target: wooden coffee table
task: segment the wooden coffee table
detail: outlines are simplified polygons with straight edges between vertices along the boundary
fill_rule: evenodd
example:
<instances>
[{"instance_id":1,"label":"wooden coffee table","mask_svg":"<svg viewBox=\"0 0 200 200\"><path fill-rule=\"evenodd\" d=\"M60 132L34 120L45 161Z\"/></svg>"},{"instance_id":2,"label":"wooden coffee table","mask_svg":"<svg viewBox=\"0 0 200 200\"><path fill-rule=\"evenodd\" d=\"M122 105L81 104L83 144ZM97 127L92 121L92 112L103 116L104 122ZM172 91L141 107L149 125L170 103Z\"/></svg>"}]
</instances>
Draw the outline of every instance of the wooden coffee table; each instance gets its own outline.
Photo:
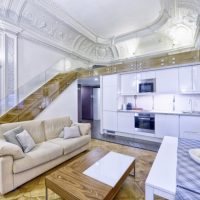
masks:
<instances>
[{"instance_id":1,"label":"wooden coffee table","mask_svg":"<svg viewBox=\"0 0 200 200\"><path fill-rule=\"evenodd\" d=\"M135 174L135 158L130 156L125 155L114 152L107 151L100 148L97 148L84 155L79 157L64 167L56 171L49 175L45 178L46 194L46 199L48 199L48 188L54 192L64 199L71 200L89 200L93 199L98 200L110 200L114 198L126 178L134 167L134 176Z\"/></svg>"}]
</instances>

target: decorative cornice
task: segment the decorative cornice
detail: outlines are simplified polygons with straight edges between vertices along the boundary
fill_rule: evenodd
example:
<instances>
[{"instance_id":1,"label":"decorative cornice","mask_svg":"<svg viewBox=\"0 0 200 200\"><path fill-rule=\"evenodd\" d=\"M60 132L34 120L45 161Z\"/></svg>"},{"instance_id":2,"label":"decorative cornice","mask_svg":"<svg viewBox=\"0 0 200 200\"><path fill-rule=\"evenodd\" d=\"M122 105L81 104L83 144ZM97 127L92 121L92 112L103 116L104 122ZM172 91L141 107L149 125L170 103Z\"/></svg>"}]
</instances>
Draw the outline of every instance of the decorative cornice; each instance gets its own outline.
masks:
<instances>
[{"instance_id":1,"label":"decorative cornice","mask_svg":"<svg viewBox=\"0 0 200 200\"><path fill-rule=\"evenodd\" d=\"M0 21L0 29L4 31L9 32L16 34L20 33L21 31L22 33L22 28L19 27L14 25L1 20Z\"/></svg>"}]
</instances>

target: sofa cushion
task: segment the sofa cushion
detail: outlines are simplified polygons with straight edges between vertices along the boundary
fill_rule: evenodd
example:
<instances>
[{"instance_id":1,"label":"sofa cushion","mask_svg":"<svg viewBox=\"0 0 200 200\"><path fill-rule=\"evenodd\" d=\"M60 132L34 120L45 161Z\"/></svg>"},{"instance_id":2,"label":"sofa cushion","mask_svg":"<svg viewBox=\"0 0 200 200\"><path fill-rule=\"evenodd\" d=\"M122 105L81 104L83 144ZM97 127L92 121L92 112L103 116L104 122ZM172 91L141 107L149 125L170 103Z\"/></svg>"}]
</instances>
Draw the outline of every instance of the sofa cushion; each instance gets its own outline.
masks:
<instances>
[{"instance_id":1,"label":"sofa cushion","mask_svg":"<svg viewBox=\"0 0 200 200\"><path fill-rule=\"evenodd\" d=\"M81 147L89 143L91 139L92 138L88 135L84 136L82 136L75 138L66 139L60 138L56 138L48 141L49 143L53 143L63 148L63 152L65 155L74 151L75 150L76 150Z\"/></svg>"},{"instance_id":2,"label":"sofa cushion","mask_svg":"<svg viewBox=\"0 0 200 200\"><path fill-rule=\"evenodd\" d=\"M59 146L53 143L47 142L42 142L44 143L37 144L33 150L25 154L25 157L21 159L17 160L14 161L13 166L13 172L16 173L22 172L29 169L33 168L47 162L57 158L63 155L63 149Z\"/></svg>"},{"instance_id":3,"label":"sofa cushion","mask_svg":"<svg viewBox=\"0 0 200 200\"><path fill-rule=\"evenodd\" d=\"M71 126L77 126L78 124L80 131L81 135L86 135L90 134L91 130L91 124L89 123L75 123Z\"/></svg>"},{"instance_id":4,"label":"sofa cushion","mask_svg":"<svg viewBox=\"0 0 200 200\"><path fill-rule=\"evenodd\" d=\"M12 123L4 124L0 125L0 136L2 139L4 133L9 130L13 129L20 126L24 129L27 130L35 142L36 143L40 143L45 141L44 127L42 121L38 121L32 120L31 121L27 121L21 122Z\"/></svg>"},{"instance_id":5,"label":"sofa cushion","mask_svg":"<svg viewBox=\"0 0 200 200\"><path fill-rule=\"evenodd\" d=\"M69 117L61 117L63 118L58 118L46 120L43 121L44 125L46 140L50 140L58 137L61 132L64 128L65 127L70 127L72 123L72 122Z\"/></svg>"},{"instance_id":6,"label":"sofa cushion","mask_svg":"<svg viewBox=\"0 0 200 200\"><path fill-rule=\"evenodd\" d=\"M0 141L0 156L12 156L14 160L15 159L19 159L25 157L25 155L22 150L19 146L12 143L1 140Z\"/></svg>"},{"instance_id":7,"label":"sofa cushion","mask_svg":"<svg viewBox=\"0 0 200 200\"><path fill-rule=\"evenodd\" d=\"M64 127L64 139L74 138L82 136L80 134L80 132L79 127L77 126L72 126L70 127Z\"/></svg>"},{"instance_id":8,"label":"sofa cushion","mask_svg":"<svg viewBox=\"0 0 200 200\"><path fill-rule=\"evenodd\" d=\"M20 147L21 148L22 148L21 144L19 142L16 137L16 135L22 132L23 132L24 129L21 127L17 127L15 128L5 132L3 135L5 137L6 141L16 145Z\"/></svg>"}]
</instances>

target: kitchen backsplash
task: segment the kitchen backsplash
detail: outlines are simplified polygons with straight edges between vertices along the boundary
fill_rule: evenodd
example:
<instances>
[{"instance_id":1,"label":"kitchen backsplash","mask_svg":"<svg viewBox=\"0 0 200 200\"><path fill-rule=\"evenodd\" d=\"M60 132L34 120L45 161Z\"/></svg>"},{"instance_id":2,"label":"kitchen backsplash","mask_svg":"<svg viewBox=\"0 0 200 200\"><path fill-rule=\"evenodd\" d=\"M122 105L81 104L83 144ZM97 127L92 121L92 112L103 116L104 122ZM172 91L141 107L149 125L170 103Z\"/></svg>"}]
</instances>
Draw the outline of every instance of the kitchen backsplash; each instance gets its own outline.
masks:
<instances>
[{"instance_id":1,"label":"kitchen backsplash","mask_svg":"<svg viewBox=\"0 0 200 200\"><path fill-rule=\"evenodd\" d=\"M119 109L121 109L122 104L132 103L132 104L134 108L135 102L137 107L137 108L141 108L145 110L149 110L166 111L178 111L176 112L183 111L191 111L191 109L194 111L200 111L200 95L194 94L196 95L174 95L164 94L161 94L157 95L151 95L137 96L136 101L134 97L135 96L125 96L120 98L119 101Z\"/></svg>"}]
</instances>

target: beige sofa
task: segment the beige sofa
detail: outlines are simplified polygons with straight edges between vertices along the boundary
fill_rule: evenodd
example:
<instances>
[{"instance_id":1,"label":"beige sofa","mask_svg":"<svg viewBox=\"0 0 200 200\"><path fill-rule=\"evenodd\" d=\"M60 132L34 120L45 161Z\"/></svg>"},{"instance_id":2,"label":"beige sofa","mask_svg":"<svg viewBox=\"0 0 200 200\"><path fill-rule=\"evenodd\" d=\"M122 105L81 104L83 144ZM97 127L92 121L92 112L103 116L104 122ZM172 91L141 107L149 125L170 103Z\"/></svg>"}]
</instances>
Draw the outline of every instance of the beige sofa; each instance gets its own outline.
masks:
<instances>
[{"instance_id":1,"label":"beige sofa","mask_svg":"<svg viewBox=\"0 0 200 200\"><path fill-rule=\"evenodd\" d=\"M30 121L14 123L0 125L0 138L1 142L6 142L4 138L3 133L13 128L21 126L28 131L36 143L36 147L29 152L25 154L25 157L20 159L15 160L12 156L9 155L0 157L0 193L3 194L13 190L28 181L56 166L78 154L88 149L91 138L90 130L90 124L84 123L79 124L81 135L80 137L67 139L59 138L59 134L65 126L71 126L72 122L69 117L65 117L61 118L53 119L41 121Z\"/></svg>"}]
</instances>

